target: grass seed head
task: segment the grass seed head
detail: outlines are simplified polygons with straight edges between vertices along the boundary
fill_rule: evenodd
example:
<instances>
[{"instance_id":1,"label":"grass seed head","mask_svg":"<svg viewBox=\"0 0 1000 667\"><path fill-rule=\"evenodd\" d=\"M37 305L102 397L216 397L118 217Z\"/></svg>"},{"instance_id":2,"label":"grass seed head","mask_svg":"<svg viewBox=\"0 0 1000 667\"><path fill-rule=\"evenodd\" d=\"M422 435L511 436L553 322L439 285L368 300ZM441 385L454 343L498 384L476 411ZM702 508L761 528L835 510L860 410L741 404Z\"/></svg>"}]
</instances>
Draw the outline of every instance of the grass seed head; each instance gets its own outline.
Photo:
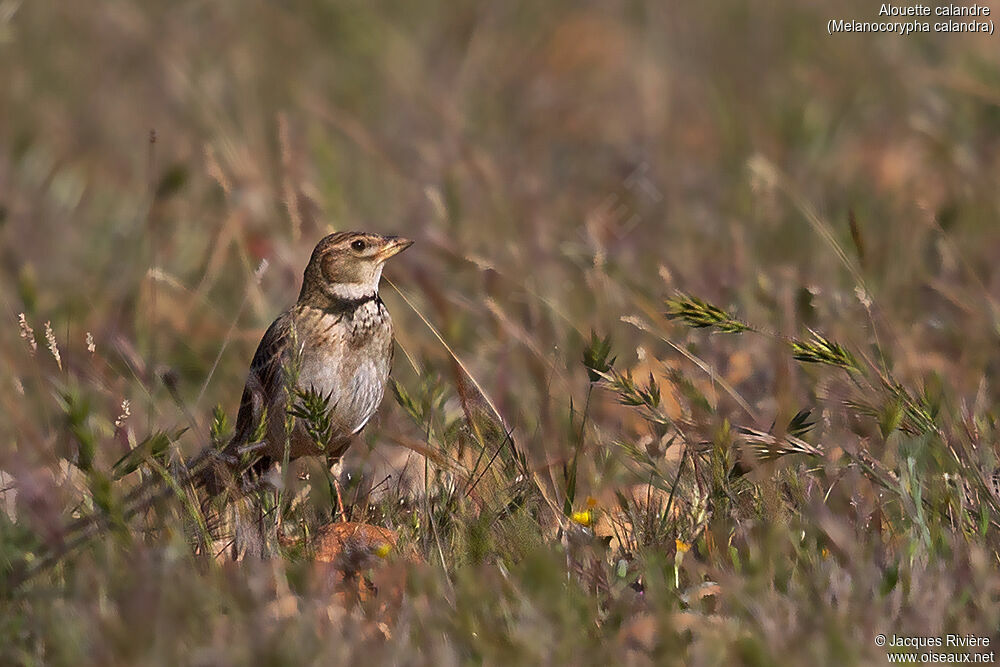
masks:
<instances>
[{"instance_id":1,"label":"grass seed head","mask_svg":"<svg viewBox=\"0 0 1000 667\"><path fill-rule=\"evenodd\" d=\"M680 293L675 297L666 301L667 310L666 315L670 320L679 319L688 326L695 328L712 328L724 333L739 333L752 330L749 325L723 310L697 297Z\"/></svg>"},{"instance_id":2,"label":"grass seed head","mask_svg":"<svg viewBox=\"0 0 1000 667\"><path fill-rule=\"evenodd\" d=\"M33 355L37 350L37 343L34 332L31 326L27 323L25 314L23 312L19 314L18 318L20 333L20 337L26 341L32 354Z\"/></svg>"},{"instance_id":3,"label":"grass seed head","mask_svg":"<svg viewBox=\"0 0 1000 667\"><path fill-rule=\"evenodd\" d=\"M61 357L57 342L53 330L52 330L50 321L46 321L45 326L45 337L47 342L48 348L56 362L59 369L62 370Z\"/></svg>"},{"instance_id":4,"label":"grass seed head","mask_svg":"<svg viewBox=\"0 0 1000 667\"><path fill-rule=\"evenodd\" d=\"M794 359L806 363L814 363L835 366L854 372L860 372L860 368L854 356L845 348L839 344L826 338L817 332L810 329L811 339L807 341L795 339L791 341Z\"/></svg>"},{"instance_id":5,"label":"grass seed head","mask_svg":"<svg viewBox=\"0 0 1000 667\"><path fill-rule=\"evenodd\" d=\"M612 347L610 334L601 339L592 329L590 342L583 354L583 363L587 370L589 379L591 383L597 382L609 372L615 363L616 357L609 358Z\"/></svg>"}]
</instances>

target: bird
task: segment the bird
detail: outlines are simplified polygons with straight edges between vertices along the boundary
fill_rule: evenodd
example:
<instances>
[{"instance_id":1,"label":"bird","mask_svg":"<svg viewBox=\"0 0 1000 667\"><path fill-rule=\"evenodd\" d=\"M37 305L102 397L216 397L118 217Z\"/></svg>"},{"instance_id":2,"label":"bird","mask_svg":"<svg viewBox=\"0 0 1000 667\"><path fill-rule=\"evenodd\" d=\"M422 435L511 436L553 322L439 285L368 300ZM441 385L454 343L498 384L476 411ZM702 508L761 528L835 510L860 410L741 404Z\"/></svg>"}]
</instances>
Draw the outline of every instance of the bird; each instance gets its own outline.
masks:
<instances>
[{"instance_id":1,"label":"bird","mask_svg":"<svg viewBox=\"0 0 1000 667\"><path fill-rule=\"evenodd\" d=\"M391 317L379 294L379 284L386 261L413 245L412 239L367 232L348 231L330 234L318 242L305 269L297 303L277 317L264 334L251 361L232 438L220 451L224 472L209 483L210 495L217 494L236 472L244 475L242 481L262 478L275 462L320 455L335 463L375 413L383 397L393 359L393 326ZM289 432L285 421L296 395L308 391L326 400L328 427L322 433L327 442L318 442L303 420L295 419ZM241 471L237 462L245 462L249 451L254 460Z\"/></svg>"},{"instance_id":2,"label":"bird","mask_svg":"<svg viewBox=\"0 0 1000 667\"><path fill-rule=\"evenodd\" d=\"M251 492L276 461L322 454L335 463L375 413L383 397L393 358L393 324L389 313L379 294L379 284L386 261L413 245L412 239L367 232L339 232L323 237L316 246L305 269L297 302L275 319L264 334L251 361L233 435L220 449L210 446L183 464L183 471L168 484L151 475L123 498L122 519L128 520L175 493L175 489L190 486L207 494L202 498L203 513L219 497L252 512L246 505ZM24 563L11 581L22 582L60 561L61 557L82 544L108 524L107 517L102 514L77 519L64 529L64 543L33 563ZM323 442L317 442L303 422L297 418L285 433L291 397L306 390L325 399L328 422ZM258 515L256 526L237 516L235 542L244 540L245 553L264 554L263 517ZM131 456L123 459L124 465L141 460ZM338 503L343 517L343 503L338 490Z\"/></svg>"}]
</instances>

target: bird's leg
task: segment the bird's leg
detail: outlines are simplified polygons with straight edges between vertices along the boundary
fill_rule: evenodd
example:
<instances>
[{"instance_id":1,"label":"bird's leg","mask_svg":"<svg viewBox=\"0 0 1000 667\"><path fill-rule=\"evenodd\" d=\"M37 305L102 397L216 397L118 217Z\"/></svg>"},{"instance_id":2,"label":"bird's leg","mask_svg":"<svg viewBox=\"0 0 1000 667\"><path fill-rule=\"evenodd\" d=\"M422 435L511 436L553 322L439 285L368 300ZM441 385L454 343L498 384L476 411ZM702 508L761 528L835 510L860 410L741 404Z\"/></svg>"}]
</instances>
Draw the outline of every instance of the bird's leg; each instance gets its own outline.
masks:
<instances>
[{"instance_id":1,"label":"bird's leg","mask_svg":"<svg viewBox=\"0 0 1000 667\"><path fill-rule=\"evenodd\" d=\"M346 507L344 503L340 481L340 474L342 469L340 456L336 458L328 458L327 461L330 473L333 479L337 503L337 509L340 516L340 522L347 523Z\"/></svg>"},{"instance_id":2,"label":"bird's leg","mask_svg":"<svg viewBox=\"0 0 1000 667\"><path fill-rule=\"evenodd\" d=\"M345 507L343 500L339 477L334 475L334 481L338 510L341 522L347 523L347 519Z\"/></svg>"},{"instance_id":3,"label":"bird's leg","mask_svg":"<svg viewBox=\"0 0 1000 667\"><path fill-rule=\"evenodd\" d=\"M273 495L273 500L276 514L275 523L276 534L280 535L282 529L284 512L283 514L281 504L282 498L281 493L278 488L272 487L270 490Z\"/></svg>"}]
</instances>

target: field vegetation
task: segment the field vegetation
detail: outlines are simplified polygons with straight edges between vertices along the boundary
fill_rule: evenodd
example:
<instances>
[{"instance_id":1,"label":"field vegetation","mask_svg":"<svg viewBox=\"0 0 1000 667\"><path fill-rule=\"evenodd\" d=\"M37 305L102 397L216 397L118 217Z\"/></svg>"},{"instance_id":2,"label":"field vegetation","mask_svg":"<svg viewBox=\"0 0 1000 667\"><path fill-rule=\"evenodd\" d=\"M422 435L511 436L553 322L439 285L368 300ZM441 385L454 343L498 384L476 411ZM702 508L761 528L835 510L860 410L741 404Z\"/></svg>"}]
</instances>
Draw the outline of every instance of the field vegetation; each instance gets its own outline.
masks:
<instances>
[{"instance_id":1,"label":"field vegetation","mask_svg":"<svg viewBox=\"0 0 1000 667\"><path fill-rule=\"evenodd\" d=\"M0 1L0 414L0 664L876 664L886 659L874 636L972 634L1000 641L1000 449L1000 51L991 35L826 35L829 13L871 20L871 2L777 2L368 2ZM278 535L270 558L233 559L226 521L205 511L184 476L185 462L230 436L250 358L268 323L294 301L308 254L322 235L347 228L401 234L418 242L387 267L381 291L398 329L392 391L343 464L341 513L332 474L317 459L285 467L277 488L257 495ZM147 484L162 490L157 503L136 505L133 494Z\"/></svg>"}]
</instances>

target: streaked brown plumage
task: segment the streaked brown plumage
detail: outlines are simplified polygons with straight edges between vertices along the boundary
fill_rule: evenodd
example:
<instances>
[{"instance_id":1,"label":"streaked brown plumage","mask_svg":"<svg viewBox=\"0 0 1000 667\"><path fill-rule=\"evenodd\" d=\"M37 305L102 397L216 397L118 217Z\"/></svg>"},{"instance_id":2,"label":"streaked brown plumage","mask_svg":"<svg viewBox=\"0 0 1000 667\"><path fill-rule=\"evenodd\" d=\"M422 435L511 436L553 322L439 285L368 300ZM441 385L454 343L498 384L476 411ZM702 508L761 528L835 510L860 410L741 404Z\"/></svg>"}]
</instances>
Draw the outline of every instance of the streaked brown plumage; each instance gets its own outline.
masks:
<instances>
[{"instance_id":1,"label":"streaked brown plumage","mask_svg":"<svg viewBox=\"0 0 1000 667\"><path fill-rule=\"evenodd\" d=\"M259 473L284 456L287 401L284 370L299 349L298 386L329 394L333 423L332 438L320 448L298 423L289 440L289 458L312 455L338 458L375 412L382 398L391 366L393 337L391 318L377 293L384 261L411 246L412 240L362 232L342 232L325 237L318 243L305 270L301 292L295 305L276 319L265 333L253 358L241 402L235 433L221 454L208 447L188 462L185 474L168 485L160 483L158 476L150 476L124 497L122 517L127 520L147 510L152 504L174 495L177 487L191 484L208 492L202 509L238 480L233 474L241 473L242 454L249 448L262 455L252 466ZM105 514L98 513L71 523L62 533L63 544L11 579L17 584L60 561L61 556L85 541L104 525ZM254 524L237 518L234 550L259 554L267 552L261 514ZM266 431L259 449L250 440L266 409ZM248 494L236 493L242 503Z\"/></svg>"},{"instance_id":2,"label":"streaked brown plumage","mask_svg":"<svg viewBox=\"0 0 1000 667\"><path fill-rule=\"evenodd\" d=\"M267 425L263 441L255 450L263 456L253 467L259 473L284 457L287 442L289 459L320 454L336 460L373 415L383 397L393 354L392 320L377 291L384 262L411 245L412 241L398 237L358 232L341 232L326 237L318 243L304 272L302 288L296 304L273 322L263 337L252 360L241 403L234 436L223 452L233 461L254 444L249 441L265 413ZM311 388L329 398L330 415L334 428L328 443L315 443L299 422L286 439L285 418L288 405L285 369L298 366L297 386L305 391Z\"/></svg>"}]
</instances>

